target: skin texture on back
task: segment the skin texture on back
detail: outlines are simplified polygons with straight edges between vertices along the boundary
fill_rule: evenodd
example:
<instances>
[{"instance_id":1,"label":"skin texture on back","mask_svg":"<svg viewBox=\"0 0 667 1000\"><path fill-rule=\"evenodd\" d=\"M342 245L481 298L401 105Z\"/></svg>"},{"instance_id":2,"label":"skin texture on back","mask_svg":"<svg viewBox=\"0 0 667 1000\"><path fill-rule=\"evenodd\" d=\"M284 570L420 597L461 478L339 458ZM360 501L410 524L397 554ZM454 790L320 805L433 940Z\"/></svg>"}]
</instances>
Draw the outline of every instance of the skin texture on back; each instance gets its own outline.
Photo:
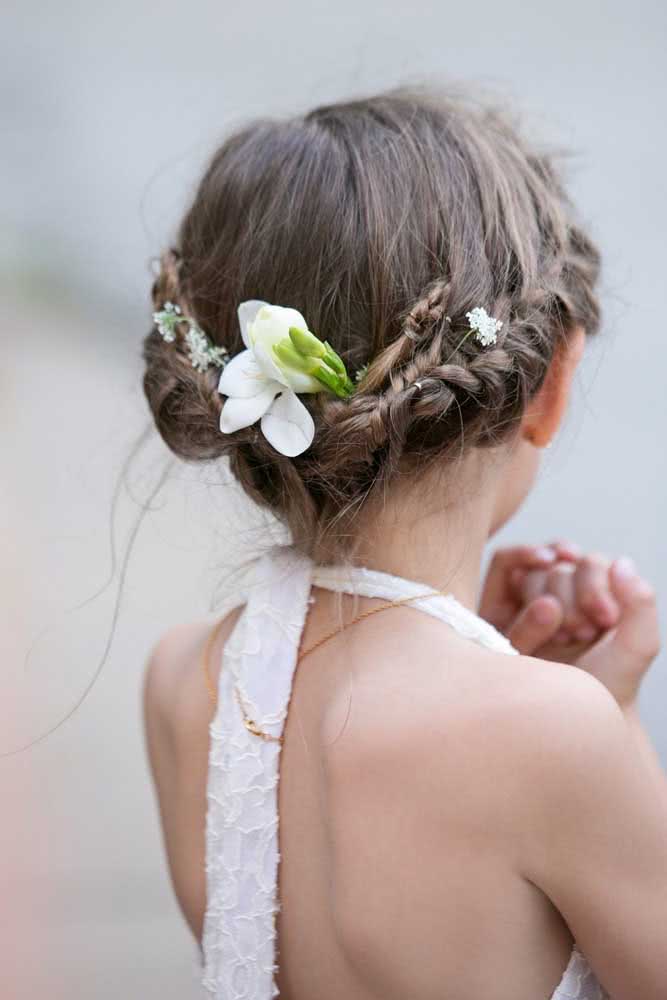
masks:
<instances>
[{"instance_id":1,"label":"skin texture on back","mask_svg":"<svg viewBox=\"0 0 667 1000\"><path fill-rule=\"evenodd\" d=\"M573 741L609 697L598 682L572 667L484 651L413 609L392 609L349 629L312 654L297 671L281 757L280 809L281 841L279 944L281 993L290 1000L314 996L359 998L442 997L445 983L448 995L470 998L551 996L572 952L572 934L549 898L526 874L537 856L533 839L549 842L548 811L554 805L540 793L542 782L555 778L548 746ZM150 756L156 780L172 877L180 904L195 936L200 935L206 900L203 876L207 729L211 709L198 660L209 626L202 624L173 629L156 648L147 677L146 710ZM306 645L332 612L330 595L319 591L305 635ZM226 626L211 661L219 666L221 647L234 622Z\"/></svg>"}]
</instances>

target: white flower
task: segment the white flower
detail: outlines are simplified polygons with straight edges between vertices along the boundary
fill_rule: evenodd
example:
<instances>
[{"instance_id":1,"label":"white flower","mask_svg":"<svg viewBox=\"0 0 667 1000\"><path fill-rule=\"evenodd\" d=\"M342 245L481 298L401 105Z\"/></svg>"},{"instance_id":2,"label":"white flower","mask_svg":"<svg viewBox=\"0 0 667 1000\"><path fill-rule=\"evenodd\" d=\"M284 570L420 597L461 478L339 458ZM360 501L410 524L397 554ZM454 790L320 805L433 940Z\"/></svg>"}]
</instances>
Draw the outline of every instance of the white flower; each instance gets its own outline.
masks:
<instances>
[{"instance_id":1,"label":"white flower","mask_svg":"<svg viewBox=\"0 0 667 1000\"><path fill-rule=\"evenodd\" d=\"M158 331L165 341L170 342L174 342L176 338L176 326L182 319L180 307L168 301L164 305L163 309L153 313L153 322L156 324Z\"/></svg>"},{"instance_id":2,"label":"white flower","mask_svg":"<svg viewBox=\"0 0 667 1000\"><path fill-rule=\"evenodd\" d=\"M211 343L209 339L200 328L191 322L188 331L184 337L188 348L189 357L192 365L197 371L205 372L211 364L218 367L224 366L228 357L228 353L224 347L219 347Z\"/></svg>"},{"instance_id":3,"label":"white flower","mask_svg":"<svg viewBox=\"0 0 667 1000\"><path fill-rule=\"evenodd\" d=\"M323 387L317 379L277 359L272 347L288 338L290 326L307 331L307 325L302 315L294 309L271 305L261 301L252 300L241 303L238 310L241 333L246 349L230 360L222 372L218 385L219 392L227 397L220 416L220 431L231 434L260 420L262 433L276 450L289 457L299 455L311 445L315 430L312 416L296 394L321 392Z\"/></svg>"},{"instance_id":4,"label":"white flower","mask_svg":"<svg viewBox=\"0 0 667 1000\"><path fill-rule=\"evenodd\" d=\"M469 322L470 329L476 331L475 337L484 347L497 342L497 333L503 326L502 322L489 315L483 307L477 307L465 314Z\"/></svg>"}]
</instances>

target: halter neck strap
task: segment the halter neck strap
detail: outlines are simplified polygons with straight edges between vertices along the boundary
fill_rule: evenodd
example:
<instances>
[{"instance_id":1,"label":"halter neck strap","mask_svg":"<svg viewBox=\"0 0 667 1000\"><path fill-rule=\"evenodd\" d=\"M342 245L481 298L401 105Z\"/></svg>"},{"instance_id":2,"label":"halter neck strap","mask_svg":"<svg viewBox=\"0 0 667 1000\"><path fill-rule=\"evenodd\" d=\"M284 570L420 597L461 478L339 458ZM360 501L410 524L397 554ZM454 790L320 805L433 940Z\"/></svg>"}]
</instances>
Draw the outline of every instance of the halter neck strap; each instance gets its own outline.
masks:
<instances>
[{"instance_id":1,"label":"halter neck strap","mask_svg":"<svg viewBox=\"0 0 667 1000\"><path fill-rule=\"evenodd\" d=\"M311 574L312 584L332 591L388 600L403 600L413 598L408 605L444 622L460 634L490 649L511 654L517 652L507 638L486 621L459 602L451 593L428 595L429 587L424 583L375 570L351 566L314 566Z\"/></svg>"}]
</instances>

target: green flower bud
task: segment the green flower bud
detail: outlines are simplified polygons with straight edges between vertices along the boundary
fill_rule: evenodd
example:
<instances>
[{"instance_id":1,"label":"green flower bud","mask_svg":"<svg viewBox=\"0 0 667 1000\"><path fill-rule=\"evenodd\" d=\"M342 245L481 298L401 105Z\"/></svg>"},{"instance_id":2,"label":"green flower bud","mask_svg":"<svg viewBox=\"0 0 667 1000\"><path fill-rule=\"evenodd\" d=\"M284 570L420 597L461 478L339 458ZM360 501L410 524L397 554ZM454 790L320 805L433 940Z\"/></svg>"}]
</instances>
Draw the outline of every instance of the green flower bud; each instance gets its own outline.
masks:
<instances>
[{"instance_id":1,"label":"green flower bud","mask_svg":"<svg viewBox=\"0 0 667 1000\"><path fill-rule=\"evenodd\" d=\"M305 357L297 351L291 341L285 337L283 340L273 346L273 352L281 365L317 377L316 368L319 363L317 359Z\"/></svg>"},{"instance_id":2,"label":"green flower bud","mask_svg":"<svg viewBox=\"0 0 667 1000\"><path fill-rule=\"evenodd\" d=\"M313 334L309 330L304 330L294 327L289 327L289 337L296 350L305 357L324 358L326 355L325 345Z\"/></svg>"},{"instance_id":3,"label":"green flower bud","mask_svg":"<svg viewBox=\"0 0 667 1000\"><path fill-rule=\"evenodd\" d=\"M333 370L343 376L347 375L343 361L333 349L329 343L325 342L324 344L325 352L324 356L326 361Z\"/></svg>"},{"instance_id":4,"label":"green flower bud","mask_svg":"<svg viewBox=\"0 0 667 1000\"><path fill-rule=\"evenodd\" d=\"M345 398L351 394L355 386L348 377L343 364L338 355L307 331L290 327L289 338L284 338L273 346L273 353L280 369L288 375L290 371L305 373L340 398ZM329 363L333 356L334 364ZM305 349L311 353L305 354Z\"/></svg>"},{"instance_id":5,"label":"green flower bud","mask_svg":"<svg viewBox=\"0 0 667 1000\"><path fill-rule=\"evenodd\" d=\"M316 363L317 366L312 373L314 377L320 381L325 386L338 397L345 398L350 394L344 377L335 372L324 362L318 360Z\"/></svg>"}]
</instances>

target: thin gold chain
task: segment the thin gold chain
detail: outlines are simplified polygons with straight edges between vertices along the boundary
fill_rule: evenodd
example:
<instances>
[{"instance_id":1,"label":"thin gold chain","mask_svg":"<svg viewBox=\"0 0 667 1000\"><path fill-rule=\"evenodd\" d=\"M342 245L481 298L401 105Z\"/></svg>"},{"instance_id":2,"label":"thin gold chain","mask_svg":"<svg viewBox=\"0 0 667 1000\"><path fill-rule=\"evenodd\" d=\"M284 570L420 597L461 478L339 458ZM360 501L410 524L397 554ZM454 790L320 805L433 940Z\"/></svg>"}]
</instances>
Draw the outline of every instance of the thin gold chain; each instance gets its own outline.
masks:
<instances>
[{"instance_id":1,"label":"thin gold chain","mask_svg":"<svg viewBox=\"0 0 667 1000\"><path fill-rule=\"evenodd\" d=\"M417 600L437 596L444 596L445 591L437 590L385 602L378 606L365 610L357 615L348 622L328 632L297 656L297 665L301 663L307 656L349 627L378 613ZM227 617L218 622L210 632L204 647L201 662L209 697L214 710L217 708L217 692L210 673L210 651ZM247 730L257 736L267 741L282 743L284 738L275 736L260 729L256 723L247 713L238 686L234 684L234 695L241 711L244 725Z\"/></svg>"}]
</instances>

